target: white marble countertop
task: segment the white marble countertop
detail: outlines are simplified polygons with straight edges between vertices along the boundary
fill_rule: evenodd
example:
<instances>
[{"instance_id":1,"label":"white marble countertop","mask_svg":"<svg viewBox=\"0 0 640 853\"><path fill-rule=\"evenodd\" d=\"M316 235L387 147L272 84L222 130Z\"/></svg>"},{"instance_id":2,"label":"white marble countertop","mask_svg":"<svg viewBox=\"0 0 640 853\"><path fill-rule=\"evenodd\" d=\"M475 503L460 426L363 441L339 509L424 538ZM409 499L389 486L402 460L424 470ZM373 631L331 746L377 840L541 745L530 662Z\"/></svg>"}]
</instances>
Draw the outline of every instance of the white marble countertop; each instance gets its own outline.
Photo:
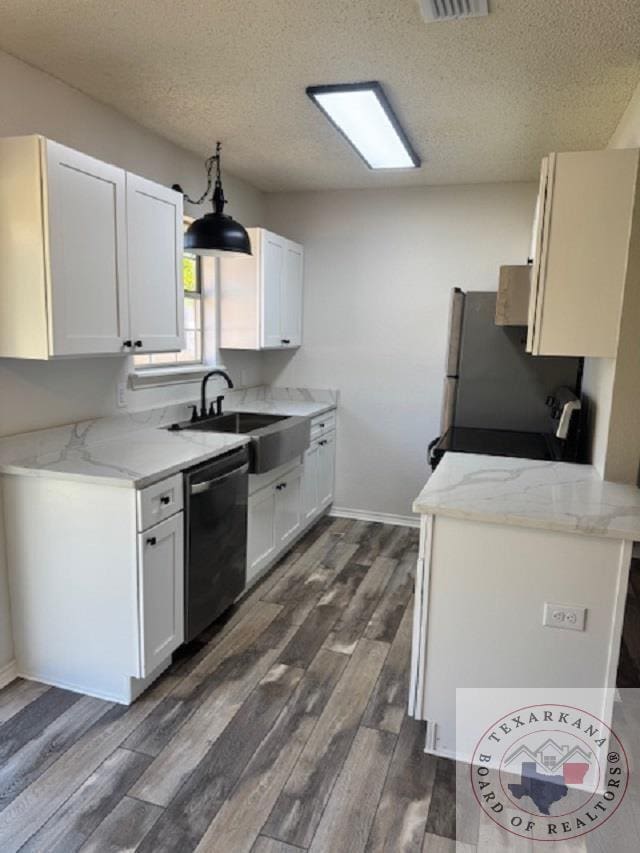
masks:
<instances>
[{"instance_id":1,"label":"white marble countertop","mask_svg":"<svg viewBox=\"0 0 640 853\"><path fill-rule=\"evenodd\" d=\"M127 487L142 488L178 472L248 443L251 439L245 435L194 431L167 431L166 425L187 420L190 414L187 404L177 404L137 413L116 415L8 437L0 439L0 473L84 481ZM335 392L314 392L307 389L247 389L225 394L224 410L306 416L311 417L336 407Z\"/></svg>"},{"instance_id":2,"label":"white marble countertop","mask_svg":"<svg viewBox=\"0 0 640 853\"><path fill-rule=\"evenodd\" d=\"M75 432L68 445L57 451L44 452L32 457L0 464L0 473L72 480L138 488L143 488L166 477L248 443L250 439L243 435L189 431L172 432L155 427L136 431L96 444L85 444Z\"/></svg>"},{"instance_id":3,"label":"white marble countertop","mask_svg":"<svg viewBox=\"0 0 640 853\"><path fill-rule=\"evenodd\" d=\"M444 457L413 505L414 512L420 513L599 536L636 541L640 540L640 489L633 486L603 481L592 466L555 462L449 452Z\"/></svg>"}]
</instances>

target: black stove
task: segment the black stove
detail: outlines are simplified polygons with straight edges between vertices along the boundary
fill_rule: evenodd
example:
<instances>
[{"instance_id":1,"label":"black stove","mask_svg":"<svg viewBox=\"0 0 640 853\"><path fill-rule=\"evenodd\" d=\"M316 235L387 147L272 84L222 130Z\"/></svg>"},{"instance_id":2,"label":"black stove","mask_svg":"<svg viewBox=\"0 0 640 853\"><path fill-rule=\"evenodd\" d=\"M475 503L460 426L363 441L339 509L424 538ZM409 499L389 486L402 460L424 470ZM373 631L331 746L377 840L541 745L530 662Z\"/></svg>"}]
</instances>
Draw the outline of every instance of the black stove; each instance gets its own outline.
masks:
<instances>
[{"instance_id":1,"label":"black stove","mask_svg":"<svg viewBox=\"0 0 640 853\"><path fill-rule=\"evenodd\" d=\"M430 446L430 464L434 469L446 451L532 459L539 460L557 460L564 459L562 443L552 434L480 428L451 427Z\"/></svg>"},{"instance_id":2,"label":"black stove","mask_svg":"<svg viewBox=\"0 0 640 853\"><path fill-rule=\"evenodd\" d=\"M586 454L583 446L586 409L584 401L580 405L577 398L569 389L561 388L547 400L550 415L549 424L553 432L519 431L480 427L450 426L444 433L429 444L429 463L434 470L446 452L458 452L552 461L586 462Z\"/></svg>"}]
</instances>

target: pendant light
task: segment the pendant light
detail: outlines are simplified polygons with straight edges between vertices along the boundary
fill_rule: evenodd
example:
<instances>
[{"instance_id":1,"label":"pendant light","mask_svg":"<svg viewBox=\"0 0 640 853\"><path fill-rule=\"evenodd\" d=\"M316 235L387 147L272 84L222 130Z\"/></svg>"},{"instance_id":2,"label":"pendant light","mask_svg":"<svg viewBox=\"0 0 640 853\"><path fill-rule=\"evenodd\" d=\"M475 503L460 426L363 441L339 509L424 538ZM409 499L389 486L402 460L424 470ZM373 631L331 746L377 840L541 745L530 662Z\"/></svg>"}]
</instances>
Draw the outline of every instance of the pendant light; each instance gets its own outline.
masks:
<instances>
[{"instance_id":1,"label":"pendant light","mask_svg":"<svg viewBox=\"0 0 640 853\"><path fill-rule=\"evenodd\" d=\"M185 232L184 239L184 250L197 255L216 256L224 256L234 253L251 255L251 246L249 236L245 228L231 217L223 212L226 203L221 180L221 143L217 142L216 153L206 160L207 178L207 188L199 199L193 200L185 194L179 184L174 185L173 189L181 192L189 203L197 205L201 204L207 199L213 183L212 176L214 163L216 167L215 187L212 197L213 211L193 221Z\"/></svg>"}]
</instances>

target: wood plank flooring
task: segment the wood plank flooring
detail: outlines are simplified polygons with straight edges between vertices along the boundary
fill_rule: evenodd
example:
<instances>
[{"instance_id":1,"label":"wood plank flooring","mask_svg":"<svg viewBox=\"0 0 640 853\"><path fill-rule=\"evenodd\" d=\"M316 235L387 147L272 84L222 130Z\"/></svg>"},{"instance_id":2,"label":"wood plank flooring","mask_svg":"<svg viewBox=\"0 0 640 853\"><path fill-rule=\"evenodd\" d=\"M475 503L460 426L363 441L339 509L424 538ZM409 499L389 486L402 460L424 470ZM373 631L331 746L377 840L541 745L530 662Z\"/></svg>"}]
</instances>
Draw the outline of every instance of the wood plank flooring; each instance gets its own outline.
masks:
<instances>
[{"instance_id":1,"label":"wood plank flooring","mask_svg":"<svg viewBox=\"0 0 640 853\"><path fill-rule=\"evenodd\" d=\"M418 543L416 530L326 517L320 521L243 601L178 655L169 670L130 708L20 680L0 691L0 852L5 853L101 853L105 851L264 853L447 853L454 850L499 849L489 826L474 833L474 845L455 845L455 764L423 754L424 727L406 715L411 636L413 583ZM632 577L619 681L624 686L640 686L640 569Z\"/></svg>"},{"instance_id":2,"label":"wood plank flooring","mask_svg":"<svg viewBox=\"0 0 640 853\"><path fill-rule=\"evenodd\" d=\"M422 851L427 825L444 839L452 837L451 803L429 819L437 762L421 753L422 727L406 717L413 576L417 553L417 530L324 517L241 603L176 657L170 669L130 708L20 680L0 691L0 851L73 853L77 851L224 851L228 853L295 853L299 851Z\"/></svg>"}]
</instances>

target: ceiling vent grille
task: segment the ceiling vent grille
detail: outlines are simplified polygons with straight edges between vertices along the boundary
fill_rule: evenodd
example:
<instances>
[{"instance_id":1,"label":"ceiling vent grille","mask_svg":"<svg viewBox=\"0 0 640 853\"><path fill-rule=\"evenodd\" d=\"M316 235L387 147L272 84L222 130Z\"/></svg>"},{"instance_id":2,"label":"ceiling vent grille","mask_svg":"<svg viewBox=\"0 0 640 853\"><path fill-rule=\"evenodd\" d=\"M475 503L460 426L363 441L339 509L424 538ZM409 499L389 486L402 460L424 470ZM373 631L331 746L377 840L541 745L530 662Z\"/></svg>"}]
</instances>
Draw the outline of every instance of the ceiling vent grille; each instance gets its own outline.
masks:
<instances>
[{"instance_id":1,"label":"ceiling vent grille","mask_svg":"<svg viewBox=\"0 0 640 853\"><path fill-rule=\"evenodd\" d=\"M459 20L464 18L485 16L489 14L488 4L488 0L420 0L420 5L423 17L427 22L448 21Z\"/></svg>"}]
</instances>

